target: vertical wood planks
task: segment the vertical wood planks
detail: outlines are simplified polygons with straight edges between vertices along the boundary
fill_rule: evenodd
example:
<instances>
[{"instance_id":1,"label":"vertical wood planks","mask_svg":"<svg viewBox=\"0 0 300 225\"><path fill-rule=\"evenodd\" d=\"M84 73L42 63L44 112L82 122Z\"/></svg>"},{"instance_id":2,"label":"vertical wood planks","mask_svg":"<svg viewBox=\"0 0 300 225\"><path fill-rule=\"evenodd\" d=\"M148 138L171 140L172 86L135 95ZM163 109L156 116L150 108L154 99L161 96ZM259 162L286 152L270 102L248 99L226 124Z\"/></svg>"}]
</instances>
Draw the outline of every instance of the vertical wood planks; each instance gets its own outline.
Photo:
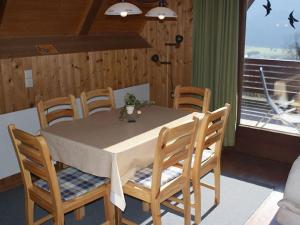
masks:
<instances>
[{"instance_id":1,"label":"vertical wood planks","mask_svg":"<svg viewBox=\"0 0 300 225\"><path fill-rule=\"evenodd\" d=\"M145 49L131 49L96 52L88 52L48 56L41 56L12 59L6 59L0 60L0 114L32 107L41 99L45 100L56 97L65 96L72 94L78 97L83 90L87 91L98 88L104 88L110 86L114 89L122 88L145 83L150 83L150 98L160 105L166 106L168 100L170 106L172 103L171 95L167 96L167 88L171 94L171 87L169 78L173 78L174 87L178 84L187 85L191 85L192 61L192 0L173 0L169 2L171 8L177 12L178 18L176 21L168 20L161 22L157 20L149 20L140 34L151 44L153 48ZM24 79L24 69L33 69L33 80L34 84L33 88L25 88ZM169 42L175 42L175 37L177 34L184 35L184 40L179 48L171 47L168 50L164 43ZM158 54L163 62L169 57L171 65L159 65L151 61L152 54Z\"/></svg>"}]
</instances>

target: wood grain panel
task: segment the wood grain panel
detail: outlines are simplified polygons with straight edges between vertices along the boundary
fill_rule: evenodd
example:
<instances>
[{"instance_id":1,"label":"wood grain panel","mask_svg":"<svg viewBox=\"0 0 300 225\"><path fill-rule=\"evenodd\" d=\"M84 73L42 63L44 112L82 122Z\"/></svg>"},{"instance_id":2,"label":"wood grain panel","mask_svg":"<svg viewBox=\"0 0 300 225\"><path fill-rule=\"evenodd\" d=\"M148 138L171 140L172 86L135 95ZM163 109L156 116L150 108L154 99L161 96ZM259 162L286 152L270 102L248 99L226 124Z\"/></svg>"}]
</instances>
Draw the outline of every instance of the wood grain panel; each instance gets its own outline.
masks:
<instances>
[{"instance_id":1,"label":"wood grain panel","mask_svg":"<svg viewBox=\"0 0 300 225\"><path fill-rule=\"evenodd\" d=\"M292 164L295 160L300 154L300 144L298 136L287 135L282 133L271 132L267 130L257 129L252 128L254 127L241 126L241 125L237 127L236 142L236 151L262 158L264 158L285 163Z\"/></svg>"},{"instance_id":2,"label":"wood grain panel","mask_svg":"<svg viewBox=\"0 0 300 225\"><path fill-rule=\"evenodd\" d=\"M49 1L23 0L8 0L6 5L5 14L0 31L0 36L20 37L21 36L31 36L64 35L74 34L78 27L84 14L84 10L91 0L53 0Z\"/></svg>"},{"instance_id":3,"label":"wood grain panel","mask_svg":"<svg viewBox=\"0 0 300 225\"><path fill-rule=\"evenodd\" d=\"M78 31L78 34L82 35L84 34L88 34L89 31L96 17L103 0L90 0L90 3L87 8L81 23L80 24Z\"/></svg>"},{"instance_id":4,"label":"wood grain panel","mask_svg":"<svg viewBox=\"0 0 300 225\"><path fill-rule=\"evenodd\" d=\"M108 16L104 14L107 9L112 5L121 1L118 0L112 0L108 1L103 1L103 2L100 9L99 10L94 22L91 28L90 33L113 32L140 32L142 28L143 30L144 23L148 19L144 17L145 13L157 4L158 3L153 3L143 4L133 0L126 1L126 2L130 2L134 4L140 8L142 10L143 14L137 15L130 15L125 18L123 18L119 16Z\"/></svg>"},{"instance_id":5,"label":"wood grain panel","mask_svg":"<svg viewBox=\"0 0 300 225\"><path fill-rule=\"evenodd\" d=\"M97 34L105 32L132 32L139 33L145 24L147 19L144 16L147 11L157 5L157 2L143 3L133 0L128 1L137 5L144 13L140 15L129 16L126 18L122 18L119 16L108 16L103 14L112 4L120 2L119 0L47 0L40 1L32 0L0 0L0 22L5 9L5 16L3 17L2 26L0 28L0 37L34 37L49 36L68 35L85 34L89 33Z\"/></svg>"},{"instance_id":6,"label":"wood grain panel","mask_svg":"<svg viewBox=\"0 0 300 225\"><path fill-rule=\"evenodd\" d=\"M184 85L191 85L192 41L192 0L174 0L169 2L171 8L175 10L179 16L177 21L168 21L160 22L157 20L151 20L147 22L140 35L154 48L130 49L124 49L109 51L83 52L78 53L43 56L35 56L23 58L13 58L0 60L0 113L5 113L32 107L38 101L42 99L46 100L52 98L72 94L78 97L82 90L88 91L98 88L102 88L110 86L114 89L122 88L145 83L150 83L150 94L151 100L155 101L158 105L172 105L171 97L167 95L167 88L171 89L169 77L174 79L174 86L179 84ZM34 87L28 89L24 87L24 69L33 69L33 77ZM165 42L174 42L177 34L184 35L184 40L179 48L165 46ZM169 57L171 61L171 65L159 65L151 61L151 55L158 54L163 62Z\"/></svg>"},{"instance_id":7,"label":"wood grain panel","mask_svg":"<svg viewBox=\"0 0 300 225\"><path fill-rule=\"evenodd\" d=\"M36 38L37 37L17 38L0 38L0 58L26 57L29 56L46 55L61 54L83 52L92 51L113 50L117 49L138 48L146 48L151 46L139 35L135 33L123 33L116 34L108 33L99 35L71 36L42 37ZM52 46L56 51L52 52L48 49L40 51L36 48L42 45Z\"/></svg>"},{"instance_id":8,"label":"wood grain panel","mask_svg":"<svg viewBox=\"0 0 300 225\"><path fill-rule=\"evenodd\" d=\"M2 21L6 6L6 4L7 0L0 0L0 27L2 22Z\"/></svg>"}]
</instances>

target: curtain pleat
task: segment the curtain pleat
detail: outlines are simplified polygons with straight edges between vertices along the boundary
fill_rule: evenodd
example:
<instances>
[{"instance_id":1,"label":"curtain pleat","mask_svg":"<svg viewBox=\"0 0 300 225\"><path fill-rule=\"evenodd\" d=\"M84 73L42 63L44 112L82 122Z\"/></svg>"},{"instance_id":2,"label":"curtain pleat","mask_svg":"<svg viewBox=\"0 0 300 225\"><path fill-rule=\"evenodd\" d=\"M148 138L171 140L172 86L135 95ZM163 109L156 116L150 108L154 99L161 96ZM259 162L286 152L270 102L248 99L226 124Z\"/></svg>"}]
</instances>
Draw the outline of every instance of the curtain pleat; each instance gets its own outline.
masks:
<instances>
[{"instance_id":1,"label":"curtain pleat","mask_svg":"<svg viewBox=\"0 0 300 225\"><path fill-rule=\"evenodd\" d=\"M230 114L224 141L224 146L233 146L235 142L236 116L237 100L237 85L238 51L239 7L239 0L194 0L193 13L193 77L192 82L194 86L210 88L212 92L211 105L211 111L223 106L226 102L230 103L232 108Z\"/></svg>"}]
</instances>

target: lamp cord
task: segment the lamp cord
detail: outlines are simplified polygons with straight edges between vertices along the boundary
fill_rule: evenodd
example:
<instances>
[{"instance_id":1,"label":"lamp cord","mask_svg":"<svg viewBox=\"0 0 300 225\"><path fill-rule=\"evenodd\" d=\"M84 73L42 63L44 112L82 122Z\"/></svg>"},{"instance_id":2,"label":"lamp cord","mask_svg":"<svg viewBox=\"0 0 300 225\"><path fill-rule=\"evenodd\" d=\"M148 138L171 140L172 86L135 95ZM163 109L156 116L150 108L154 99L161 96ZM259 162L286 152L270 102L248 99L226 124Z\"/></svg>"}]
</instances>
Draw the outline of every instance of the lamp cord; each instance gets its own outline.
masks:
<instances>
[{"instance_id":1,"label":"lamp cord","mask_svg":"<svg viewBox=\"0 0 300 225\"><path fill-rule=\"evenodd\" d=\"M153 4L151 3L159 2L159 6L162 7L166 7L168 4L166 0L137 0L135 1L141 2L145 4ZM121 0L123 1L125 0Z\"/></svg>"}]
</instances>

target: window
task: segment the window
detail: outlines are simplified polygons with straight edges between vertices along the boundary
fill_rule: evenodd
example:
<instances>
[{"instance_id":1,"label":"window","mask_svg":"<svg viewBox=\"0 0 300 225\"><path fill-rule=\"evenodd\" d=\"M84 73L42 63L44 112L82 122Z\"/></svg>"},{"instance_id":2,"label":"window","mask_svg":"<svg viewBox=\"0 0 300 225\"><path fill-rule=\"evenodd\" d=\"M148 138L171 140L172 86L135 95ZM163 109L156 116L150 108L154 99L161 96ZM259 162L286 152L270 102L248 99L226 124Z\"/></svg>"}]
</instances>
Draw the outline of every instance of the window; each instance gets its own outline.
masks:
<instances>
[{"instance_id":1,"label":"window","mask_svg":"<svg viewBox=\"0 0 300 225\"><path fill-rule=\"evenodd\" d=\"M267 0L256 0L248 11L247 18L244 72L240 124L246 126L278 132L290 134L300 135L300 50L300 23L295 21L291 24L288 18L292 16L300 21L300 0L270 0L272 10L269 15L265 16L267 10L262 6L267 4Z\"/></svg>"}]
</instances>

